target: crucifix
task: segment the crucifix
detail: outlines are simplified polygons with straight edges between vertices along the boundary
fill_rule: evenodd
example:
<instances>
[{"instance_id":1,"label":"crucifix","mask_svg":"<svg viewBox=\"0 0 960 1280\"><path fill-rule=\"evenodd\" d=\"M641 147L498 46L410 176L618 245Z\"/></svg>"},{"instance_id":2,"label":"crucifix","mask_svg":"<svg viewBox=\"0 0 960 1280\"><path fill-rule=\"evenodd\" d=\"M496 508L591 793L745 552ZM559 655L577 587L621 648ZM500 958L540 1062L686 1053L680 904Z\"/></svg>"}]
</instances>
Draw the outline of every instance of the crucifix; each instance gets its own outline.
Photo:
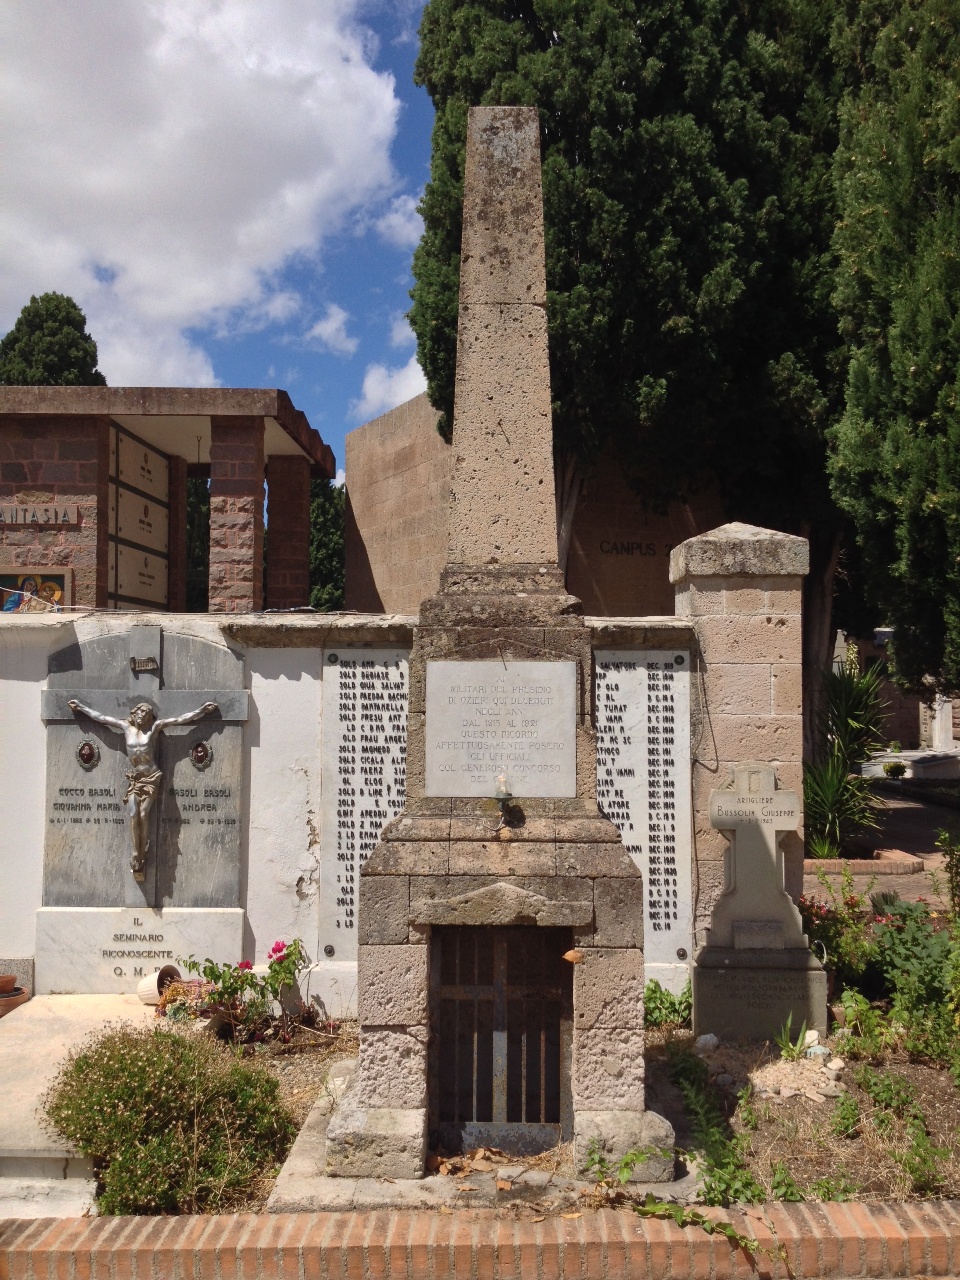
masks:
<instances>
[{"instance_id":1,"label":"crucifix","mask_svg":"<svg viewBox=\"0 0 960 1280\"><path fill-rule=\"evenodd\" d=\"M129 674L127 688L104 689L91 687L81 689L49 688L42 693L42 717L49 723L86 717L124 736L128 765L125 794L117 796L127 810L132 850L125 894L127 906L156 905L156 858L150 855L155 847L156 801L166 780L158 758L161 736L166 729L191 724L211 716L223 721L242 721L247 719L247 692L241 689L195 691L163 688L160 625L132 625L129 634Z\"/></svg>"},{"instance_id":2,"label":"crucifix","mask_svg":"<svg viewBox=\"0 0 960 1280\"><path fill-rule=\"evenodd\" d=\"M713 790L710 797L711 824L731 839L725 862L725 886L712 914L708 946L731 947L737 950L780 950L807 947L799 911L785 889L781 834L797 830L803 813L798 793L776 789L776 771L767 765L746 764L735 766L733 788Z\"/></svg>"},{"instance_id":3,"label":"crucifix","mask_svg":"<svg viewBox=\"0 0 960 1280\"><path fill-rule=\"evenodd\" d=\"M123 799L129 818L133 850L130 866L135 881L144 882L147 856L150 850L150 814L163 780L163 774L158 765L155 752L160 734L165 728L193 723L219 710L216 702L208 701L196 710L161 719L157 718L151 705L146 702L136 705L125 720L100 712L75 699L70 699L67 704L74 712L82 713L102 725L124 734L127 754L131 767L126 776L128 783Z\"/></svg>"}]
</instances>

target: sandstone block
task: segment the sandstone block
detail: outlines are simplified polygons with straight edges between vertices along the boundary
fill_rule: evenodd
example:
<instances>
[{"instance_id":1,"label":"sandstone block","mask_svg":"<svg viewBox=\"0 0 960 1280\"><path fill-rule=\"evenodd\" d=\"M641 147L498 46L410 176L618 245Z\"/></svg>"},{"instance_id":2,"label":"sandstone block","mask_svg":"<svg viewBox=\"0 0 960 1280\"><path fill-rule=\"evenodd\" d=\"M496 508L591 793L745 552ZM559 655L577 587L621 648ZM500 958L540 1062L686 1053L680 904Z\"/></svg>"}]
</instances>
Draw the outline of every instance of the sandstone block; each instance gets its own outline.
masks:
<instances>
[{"instance_id":1,"label":"sandstone block","mask_svg":"<svg viewBox=\"0 0 960 1280\"><path fill-rule=\"evenodd\" d=\"M427 1050L428 1032L425 1026L375 1027L363 1026L360 1039L357 1097L365 1108L418 1108L427 1106Z\"/></svg>"},{"instance_id":2,"label":"sandstone block","mask_svg":"<svg viewBox=\"0 0 960 1280\"><path fill-rule=\"evenodd\" d=\"M770 716L717 714L710 719L717 751L722 760L762 760L766 761L797 760L802 757L802 720L800 716Z\"/></svg>"},{"instance_id":3,"label":"sandstone block","mask_svg":"<svg viewBox=\"0 0 960 1280\"><path fill-rule=\"evenodd\" d=\"M643 1110L645 1105L644 1078L644 1035L642 1027L618 1028L605 1027L575 1028L573 1039L573 1093L575 1110Z\"/></svg>"},{"instance_id":4,"label":"sandstone block","mask_svg":"<svg viewBox=\"0 0 960 1280\"><path fill-rule=\"evenodd\" d=\"M557 875L568 876L623 878L634 878L640 875L638 868L622 845L594 843L557 843Z\"/></svg>"},{"instance_id":5,"label":"sandstone block","mask_svg":"<svg viewBox=\"0 0 960 1280\"><path fill-rule=\"evenodd\" d=\"M342 1098L327 1127L326 1169L327 1175L345 1177L382 1177L416 1179L423 1177L426 1148L427 1124L425 1108L364 1108L353 1089Z\"/></svg>"},{"instance_id":6,"label":"sandstone block","mask_svg":"<svg viewBox=\"0 0 960 1280\"><path fill-rule=\"evenodd\" d=\"M579 1028L600 1027L643 1027L644 954L637 948L583 948L583 962L574 966L574 1025Z\"/></svg>"},{"instance_id":7,"label":"sandstone block","mask_svg":"<svg viewBox=\"0 0 960 1280\"><path fill-rule=\"evenodd\" d=\"M362 869L361 877L425 875L443 875L449 871L449 846L441 841L409 841L395 840L378 845Z\"/></svg>"},{"instance_id":8,"label":"sandstone block","mask_svg":"<svg viewBox=\"0 0 960 1280\"><path fill-rule=\"evenodd\" d=\"M690 577L705 576L803 576L809 571L809 545L806 539L738 522L731 522L706 533L687 540L672 550L670 558L670 581L676 583Z\"/></svg>"},{"instance_id":9,"label":"sandstone block","mask_svg":"<svg viewBox=\"0 0 960 1280\"><path fill-rule=\"evenodd\" d=\"M802 666L798 663L792 664L776 664L772 667L773 713L777 715L800 715L802 711Z\"/></svg>"},{"instance_id":10,"label":"sandstone block","mask_svg":"<svg viewBox=\"0 0 960 1280\"><path fill-rule=\"evenodd\" d=\"M740 715L757 715L768 716L771 712L771 667L764 663L745 664L717 664L709 669L706 677L708 702L712 713Z\"/></svg>"},{"instance_id":11,"label":"sandstone block","mask_svg":"<svg viewBox=\"0 0 960 1280\"><path fill-rule=\"evenodd\" d=\"M674 1147L675 1137L673 1128L665 1118L653 1111L619 1111L577 1110L574 1122L574 1157L576 1170L582 1176L588 1173L587 1160L593 1151L599 1152L614 1170L627 1152L649 1151L647 1159L634 1165L629 1182L668 1182L673 1180L675 1163Z\"/></svg>"},{"instance_id":12,"label":"sandstone block","mask_svg":"<svg viewBox=\"0 0 960 1280\"><path fill-rule=\"evenodd\" d=\"M799 615L758 614L745 616L729 615L699 619L697 627L699 644L708 669L715 664L742 663L798 663L801 659L801 628Z\"/></svg>"},{"instance_id":13,"label":"sandstone block","mask_svg":"<svg viewBox=\"0 0 960 1280\"><path fill-rule=\"evenodd\" d=\"M634 879L622 878L598 878L594 883L594 910L595 914L594 945L602 947L643 947L643 913L642 882L639 877Z\"/></svg>"},{"instance_id":14,"label":"sandstone block","mask_svg":"<svg viewBox=\"0 0 960 1280\"><path fill-rule=\"evenodd\" d=\"M360 876L357 944L398 944L407 942L409 911L409 878L405 876Z\"/></svg>"},{"instance_id":15,"label":"sandstone block","mask_svg":"<svg viewBox=\"0 0 960 1280\"><path fill-rule=\"evenodd\" d=\"M361 945L358 950L358 1016L362 1026L404 1026L427 1025L427 948L405 945Z\"/></svg>"},{"instance_id":16,"label":"sandstone block","mask_svg":"<svg viewBox=\"0 0 960 1280\"><path fill-rule=\"evenodd\" d=\"M449 847L449 870L452 875L473 874L484 875L527 876L554 875L556 868L556 851L553 843L519 842L502 843L498 841L489 840L483 843L470 841L452 842Z\"/></svg>"}]
</instances>

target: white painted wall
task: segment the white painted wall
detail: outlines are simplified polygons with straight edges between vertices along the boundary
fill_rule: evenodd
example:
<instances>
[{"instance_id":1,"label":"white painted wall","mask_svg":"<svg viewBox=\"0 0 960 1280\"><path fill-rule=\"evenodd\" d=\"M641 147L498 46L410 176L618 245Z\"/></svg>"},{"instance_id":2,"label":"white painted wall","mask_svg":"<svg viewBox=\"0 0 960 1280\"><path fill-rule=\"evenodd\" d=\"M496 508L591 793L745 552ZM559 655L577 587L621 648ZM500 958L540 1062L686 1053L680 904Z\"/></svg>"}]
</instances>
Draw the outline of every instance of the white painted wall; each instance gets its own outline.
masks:
<instances>
[{"instance_id":1,"label":"white painted wall","mask_svg":"<svg viewBox=\"0 0 960 1280\"><path fill-rule=\"evenodd\" d=\"M247 913L247 958L263 964L274 941L301 938L309 954L316 957L318 941L318 900L320 877L321 691L322 651L311 648L249 649L245 655L253 711L245 729L249 758L247 873L244 897Z\"/></svg>"},{"instance_id":2,"label":"white painted wall","mask_svg":"<svg viewBox=\"0 0 960 1280\"><path fill-rule=\"evenodd\" d=\"M0 957L8 959L34 956L36 909L41 905L45 798L45 726L40 717L40 691L45 684L52 637L58 634L47 629L11 624L0 626ZM69 628L59 632L60 643L69 644L73 637Z\"/></svg>"}]
</instances>

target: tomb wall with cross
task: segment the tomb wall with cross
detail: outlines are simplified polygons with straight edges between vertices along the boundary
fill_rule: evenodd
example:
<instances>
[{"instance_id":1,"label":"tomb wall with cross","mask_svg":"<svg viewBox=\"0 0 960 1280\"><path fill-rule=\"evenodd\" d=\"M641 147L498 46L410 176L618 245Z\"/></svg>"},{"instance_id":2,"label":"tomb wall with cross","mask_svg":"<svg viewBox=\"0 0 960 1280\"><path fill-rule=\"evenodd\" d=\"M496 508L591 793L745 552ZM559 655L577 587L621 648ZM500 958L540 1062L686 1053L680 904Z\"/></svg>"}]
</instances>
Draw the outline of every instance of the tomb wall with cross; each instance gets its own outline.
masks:
<instances>
[{"instance_id":1,"label":"tomb wall with cross","mask_svg":"<svg viewBox=\"0 0 960 1280\"><path fill-rule=\"evenodd\" d=\"M48 687L42 693L41 715L47 726L47 761L43 903L44 907L239 907L240 901L242 813L242 725L248 714L248 696L243 687L243 660L229 649L195 637L162 632L158 625L134 625L124 634L105 635L59 649L50 656ZM148 702L159 718L181 715L211 701L220 711L186 726L171 726L161 733L156 755L164 778L152 814L151 851L142 883L130 872L131 836L123 800L129 766L122 734L69 708L73 698L104 714L123 719L137 703Z\"/></svg>"}]
</instances>

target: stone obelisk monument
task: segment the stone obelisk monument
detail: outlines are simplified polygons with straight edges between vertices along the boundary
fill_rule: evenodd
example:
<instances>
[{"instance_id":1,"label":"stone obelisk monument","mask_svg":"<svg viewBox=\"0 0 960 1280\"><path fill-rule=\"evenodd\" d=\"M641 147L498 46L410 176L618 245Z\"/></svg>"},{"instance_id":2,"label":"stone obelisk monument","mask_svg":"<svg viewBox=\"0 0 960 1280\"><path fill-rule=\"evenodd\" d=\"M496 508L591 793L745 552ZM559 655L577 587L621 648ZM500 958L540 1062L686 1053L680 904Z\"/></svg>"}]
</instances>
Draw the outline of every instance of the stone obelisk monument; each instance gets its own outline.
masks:
<instances>
[{"instance_id":1,"label":"stone obelisk monument","mask_svg":"<svg viewBox=\"0 0 960 1280\"><path fill-rule=\"evenodd\" d=\"M361 871L359 925L360 1066L356 1085L332 1118L328 1133L328 1173L420 1178L428 1142L531 1149L574 1138L580 1164L592 1139L614 1157L640 1145L670 1146L670 1126L645 1108L641 880L615 826L597 811L590 638L578 600L567 593L558 567L538 117L534 108L472 108L467 140L454 429L455 466L447 563L438 594L424 602L411 653L406 806ZM657 1156L636 1172L643 1180L672 1177L672 1159Z\"/></svg>"}]
</instances>

